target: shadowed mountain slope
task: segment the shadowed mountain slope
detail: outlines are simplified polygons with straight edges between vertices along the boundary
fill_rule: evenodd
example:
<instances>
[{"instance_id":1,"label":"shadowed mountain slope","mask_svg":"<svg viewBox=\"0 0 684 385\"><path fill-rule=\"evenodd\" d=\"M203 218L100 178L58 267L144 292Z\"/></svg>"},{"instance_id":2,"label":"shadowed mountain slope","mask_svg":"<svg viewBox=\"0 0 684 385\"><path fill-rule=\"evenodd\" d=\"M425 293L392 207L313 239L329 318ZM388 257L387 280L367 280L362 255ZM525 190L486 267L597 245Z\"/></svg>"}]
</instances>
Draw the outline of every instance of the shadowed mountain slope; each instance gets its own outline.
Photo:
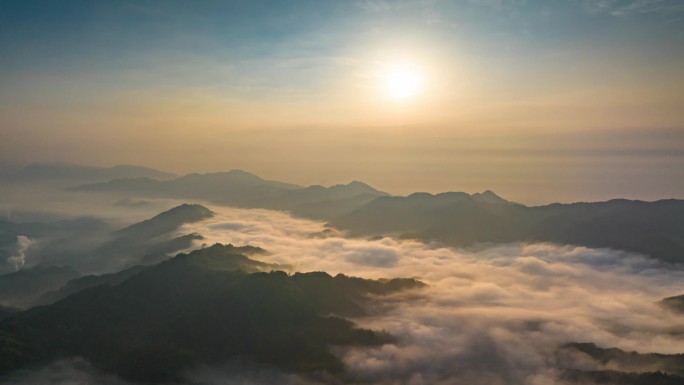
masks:
<instances>
[{"instance_id":1,"label":"shadowed mountain slope","mask_svg":"<svg viewBox=\"0 0 684 385\"><path fill-rule=\"evenodd\" d=\"M616 348L601 348L592 343L571 343L562 347L558 353L559 361L572 367L566 369L561 378L572 383L591 384L626 385L679 385L684 384L684 354L667 354L627 352ZM577 365L582 366L581 370L573 367Z\"/></svg>"},{"instance_id":2,"label":"shadowed mountain slope","mask_svg":"<svg viewBox=\"0 0 684 385\"><path fill-rule=\"evenodd\" d=\"M192 233L181 235L175 233L181 225L209 218L214 214L204 206L184 204L171 209L149 219L115 231L111 225L92 218L83 218L45 223L16 223L0 220L0 257L6 259L21 252L25 264L24 269L16 273L0 275L0 282L11 279L16 276L24 276L28 279L30 270L25 270L33 265L56 266L71 266L80 271L89 274L115 272L139 264L153 264L168 258L170 254L189 248L197 241L204 239L201 235ZM33 300L49 291L54 290L74 277L73 275L57 284L44 285L35 280L22 294L9 293L0 298L0 304L5 303L23 307L31 305ZM20 250L19 242L24 242L27 246ZM9 263L1 260L7 268L11 267ZM18 296L26 297L17 303ZM47 282L47 276L40 274ZM35 273L29 276L36 278Z\"/></svg>"},{"instance_id":3,"label":"shadowed mountain slope","mask_svg":"<svg viewBox=\"0 0 684 385\"><path fill-rule=\"evenodd\" d=\"M391 338L385 334L355 328L351 322L328 314L349 308L346 303L362 303L369 293L381 294L404 288L421 286L420 282L409 280L398 285L392 281L371 283L342 276L332 277L318 273L290 276L283 272L249 273L245 271L268 266L231 251L241 250L230 246L216 245L188 254L181 254L167 261L145 269L117 285L103 285L82 291L52 305L34 308L8 317L0 322L0 373L7 374L18 368L50 362L61 357L82 356L99 369L117 374L129 380L145 382L175 381L183 370L201 364L224 362L232 357L247 357L257 362L272 364L289 371L342 373L343 367L340 361L328 351L328 345L370 345L383 343ZM226 270L229 266L240 268L235 271Z\"/></svg>"},{"instance_id":4,"label":"shadowed mountain slope","mask_svg":"<svg viewBox=\"0 0 684 385\"><path fill-rule=\"evenodd\" d=\"M673 311L681 313L684 313L684 295L675 296L666 298L659 302L660 304Z\"/></svg>"},{"instance_id":5,"label":"shadowed mountain slope","mask_svg":"<svg viewBox=\"0 0 684 385\"><path fill-rule=\"evenodd\" d=\"M196 204L183 204L161 213L150 219L137 223L115 232L115 236L129 240L142 240L154 238L168 233L175 230L183 224L191 223L210 218L214 215L210 210L203 206Z\"/></svg>"},{"instance_id":6,"label":"shadowed mountain slope","mask_svg":"<svg viewBox=\"0 0 684 385\"><path fill-rule=\"evenodd\" d=\"M5 306L22 308L28 306L45 292L56 290L69 281L77 277L81 276L81 273L69 267L47 266L36 266L34 267L20 270L16 272L3 275L0 275L0 305Z\"/></svg>"},{"instance_id":7,"label":"shadowed mountain slope","mask_svg":"<svg viewBox=\"0 0 684 385\"><path fill-rule=\"evenodd\" d=\"M246 255L253 256L267 254L267 251L259 247L247 246L236 247L231 244L227 245L216 244L212 246L194 251L187 256L182 253L176 257L180 259L188 258L192 260L191 264L205 267L214 270L241 270L248 272L270 271L282 267L278 265L265 263L249 259ZM58 289L44 294L33 303L33 305L44 305L56 302L80 291L105 284L115 286L146 269L146 266L138 265L113 274L89 275L73 279Z\"/></svg>"},{"instance_id":8,"label":"shadowed mountain slope","mask_svg":"<svg viewBox=\"0 0 684 385\"><path fill-rule=\"evenodd\" d=\"M684 261L684 201L666 200L651 202L620 200L592 203L556 204L545 206L531 207L489 199L480 199L460 193L437 194L416 194L406 197L385 197L374 200L349 213L331 220L330 224L355 236L390 234L423 240L433 240L455 246L469 246L480 243L515 242L552 242L602 248L611 248L642 253L667 262L680 263Z\"/></svg>"},{"instance_id":9,"label":"shadowed mountain slope","mask_svg":"<svg viewBox=\"0 0 684 385\"><path fill-rule=\"evenodd\" d=\"M73 266L86 273L106 273L118 271L141 263L141 258L148 256L148 263L156 262L167 257L166 255L192 246L193 241L203 239L199 234L187 234L183 235L175 234L176 230L183 225L203 220L212 217L213 213L204 206L193 204L184 204L161 213L149 219L115 231L108 229L90 237L93 242L85 244L81 241L82 235L77 232L64 238L58 237L42 242L40 249L33 251L35 259L46 261L52 264L67 264Z\"/></svg>"}]
</instances>

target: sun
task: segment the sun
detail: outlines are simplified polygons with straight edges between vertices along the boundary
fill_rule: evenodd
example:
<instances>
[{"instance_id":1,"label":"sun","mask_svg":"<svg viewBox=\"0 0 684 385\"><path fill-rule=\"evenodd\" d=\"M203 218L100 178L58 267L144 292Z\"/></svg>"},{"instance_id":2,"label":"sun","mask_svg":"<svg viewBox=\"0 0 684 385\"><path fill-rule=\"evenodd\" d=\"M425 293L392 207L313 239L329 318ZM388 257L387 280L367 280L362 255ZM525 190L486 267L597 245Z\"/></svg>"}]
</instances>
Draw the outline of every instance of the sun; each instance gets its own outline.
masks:
<instances>
[{"instance_id":1,"label":"sun","mask_svg":"<svg viewBox=\"0 0 684 385\"><path fill-rule=\"evenodd\" d=\"M416 95L422 91L423 85L423 80L420 73L416 68L406 67L397 67L389 70L386 76L386 89L390 97L394 99L404 99L412 97Z\"/></svg>"}]
</instances>

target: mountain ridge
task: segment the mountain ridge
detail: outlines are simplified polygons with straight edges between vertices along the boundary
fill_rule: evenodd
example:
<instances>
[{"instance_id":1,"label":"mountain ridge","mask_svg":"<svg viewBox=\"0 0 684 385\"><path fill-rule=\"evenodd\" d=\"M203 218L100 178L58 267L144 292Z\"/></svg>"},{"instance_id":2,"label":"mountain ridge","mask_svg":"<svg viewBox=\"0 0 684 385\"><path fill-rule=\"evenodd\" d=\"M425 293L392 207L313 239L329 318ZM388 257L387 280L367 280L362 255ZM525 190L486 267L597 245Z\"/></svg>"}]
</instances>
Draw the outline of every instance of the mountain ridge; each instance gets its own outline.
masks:
<instances>
[{"instance_id":1,"label":"mountain ridge","mask_svg":"<svg viewBox=\"0 0 684 385\"><path fill-rule=\"evenodd\" d=\"M325 221L330 225L352 236L367 236L390 235L426 241L436 241L449 246L468 247L480 243L537 242L550 242L598 248L610 248L640 253L668 263L684 263L684 208L684 200L666 199L650 202L617 198L602 202L555 203L541 206L528 206L506 200L490 190L470 194L463 192L446 192L434 194L418 192L403 196L394 196L378 190L362 182L354 181L346 185L323 186L315 185L299 188L283 189L246 172L241 172L251 181L249 187L242 188L234 186L232 191L211 190L211 194L204 196L202 185L187 184L183 187L188 194L221 204L245 208L261 208L288 211L297 216ZM79 189L107 190L107 184L81 186ZM254 180L261 180L260 184L254 185ZM192 178L202 178L200 173Z\"/></svg>"},{"instance_id":2,"label":"mountain ridge","mask_svg":"<svg viewBox=\"0 0 684 385\"><path fill-rule=\"evenodd\" d=\"M0 322L0 375L7 375L18 369L67 357L82 356L100 370L137 382L162 383L178 381L183 370L201 364L225 361L238 356L299 373L324 372L336 375L344 375L344 367L340 359L329 351L328 345L350 345L365 346L380 345L394 339L386 333L357 328L353 323L332 313L355 313L368 293L382 294L422 286L421 282L410 279L402 281L374 281L340 275L333 277L323 273L303 273L292 275L279 271L248 273L239 266L269 267L236 252L244 249L235 246L216 245L187 254L182 254L143 270L114 285L106 284L82 290L52 304L9 315ZM226 270L215 263L206 264L206 258L218 258L223 266L235 262L236 270Z\"/></svg>"},{"instance_id":3,"label":"mountain ridge","mask_svg":"<svg viewBox=\"0 0 684 385\"><path fill-rule=\"evenodd\" d=\"M123 164L110 167L96 167L64 162L36 162L18 169L10 178L16 181L33 181L62 179L78 181L103 181L126 177L148 177L162 180L177 177L175 174L161 171L144 166Z\"/></svg>"}]
</instances>

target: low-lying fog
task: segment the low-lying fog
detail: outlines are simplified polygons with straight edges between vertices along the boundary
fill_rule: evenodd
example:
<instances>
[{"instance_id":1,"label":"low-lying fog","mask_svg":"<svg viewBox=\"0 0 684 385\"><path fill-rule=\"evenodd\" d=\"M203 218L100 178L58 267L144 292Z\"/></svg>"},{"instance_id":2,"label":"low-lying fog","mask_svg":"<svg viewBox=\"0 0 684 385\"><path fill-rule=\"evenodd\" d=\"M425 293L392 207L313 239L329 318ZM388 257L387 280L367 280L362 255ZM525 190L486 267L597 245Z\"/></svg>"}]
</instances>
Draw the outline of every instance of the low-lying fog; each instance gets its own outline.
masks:
<instances>
[{"instance_id":1,"label":"low-lying fog","mask_svg":"<svg viewBox=\"0 0 684 385\"><path fill-rule=\"evenodd\" d=\"M206 238L198 244L229 243L262 247L271 253L256 259L290 266L290 271L325 271L333 275L340 273L368 278L415 277L428 284L426 288L377 299L369 316L353 320L362 327L386 330L398 337L398 342L379 347L334 349L350 371L365 384L559 384L559 369L572 368L585 370L624 369L597 362L583 353L558 353L558 347L571 342L592 342L603 347L615 347L629 351L669 353L681 353L684 342L684 326L682 319L663 309L656 302L664 297L684 293L684 271L635 254L612 250L548 244L512 244L483 246L477 249L460 250L389 238L371 239L350 239L318 222L295 218L283 212L237 209L208 206L217 214L211 219L183 226L177 234L200 233ZM203 367L187 373L188 384L208 384L311 383L315 381L271 369L230 364L224 367ZM57 363L13 380L21 384L98 382L117 383L116 379L95 373L84 363L76 359Z\"/></svg>"}]
</instances>

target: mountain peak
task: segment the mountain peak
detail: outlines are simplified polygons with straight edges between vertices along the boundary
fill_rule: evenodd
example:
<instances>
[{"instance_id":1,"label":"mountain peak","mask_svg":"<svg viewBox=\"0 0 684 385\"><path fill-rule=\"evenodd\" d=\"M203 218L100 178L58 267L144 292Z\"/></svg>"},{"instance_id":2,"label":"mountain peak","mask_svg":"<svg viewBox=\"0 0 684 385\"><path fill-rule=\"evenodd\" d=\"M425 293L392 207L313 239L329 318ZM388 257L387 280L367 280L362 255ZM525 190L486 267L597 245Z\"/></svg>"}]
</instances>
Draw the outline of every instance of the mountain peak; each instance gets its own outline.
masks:
<instances>
[{"instance_id":1,"label":"mountain peak","mask_svg":"<svg viewBox=\"0 0 684 385\"><path fill-rule=\"evenodd\" d=\"M153 238L157 236L162 235L174 230L184 224L195 222L212 217L214 214L210 209L198 204L182 204L159 214L147 220L132 225L118 231L118 235L138 239Z\"/></svg>"},{"instance_id":2,"label":"mountain peak","mask_svg":"<svg viewBox=\"0 0 684 385\"><path fill-rule=\"evenodd\" d=\"M250 273L263 271L280 270L287 267L279 265L267 263L251 259L249 256L269 254L265 249L249 245L241 246L226 245L218 243L213 245L196 250L186 254L182 253L162 263L168 266L175 266L180 265L185 266L189 265L206 268L212 270L235 271L240 270Z\"/></svg>"},{"instance_id":3,"label":"mountain peak","mask_svg":"<svg viewBox=\"0 0 684 385\"><path fill-rule=\"evenodd\" d=\"M346 187L361 191L368 192L376 193L380 193L380 191L369 185L363 182L356 180L352 181L346 185Z\"/></svg>"},{"instance_id":4,"label":"mountain peak","mask_svg":"<svg viewBox=\"0 0 684 385\"><path fill-rule=\"evenodd\" d=\"M355 180L354 180L347 184L349 185L352 186L364 187L368 188L372 188L371 186L363 182Z\"/></svg>"},{"instance_id":5,"label":"mountain peak","mask_svg":"<svg viewBox=\"0 0 684 385\"><path fill-rule=\"evenodd\" d=\"M496 194L491 190L487 189L481 193L477 193L471 194L471 198L477 201L485 202L490 203L508 203L508 201L502 198Z\"/></svg>"},{"instance_id":6,"label":"mountain peak","mask_svg":"<svg viewBox=\"0 0 684 385\"><path fill-rule=\"evenodd\" d=\"M233 169L229 171L225 173L225 174L238 177L242 177L254 179L263 180L264 179L255 174L239 169Z\"/></svg>"}]
</instances>

